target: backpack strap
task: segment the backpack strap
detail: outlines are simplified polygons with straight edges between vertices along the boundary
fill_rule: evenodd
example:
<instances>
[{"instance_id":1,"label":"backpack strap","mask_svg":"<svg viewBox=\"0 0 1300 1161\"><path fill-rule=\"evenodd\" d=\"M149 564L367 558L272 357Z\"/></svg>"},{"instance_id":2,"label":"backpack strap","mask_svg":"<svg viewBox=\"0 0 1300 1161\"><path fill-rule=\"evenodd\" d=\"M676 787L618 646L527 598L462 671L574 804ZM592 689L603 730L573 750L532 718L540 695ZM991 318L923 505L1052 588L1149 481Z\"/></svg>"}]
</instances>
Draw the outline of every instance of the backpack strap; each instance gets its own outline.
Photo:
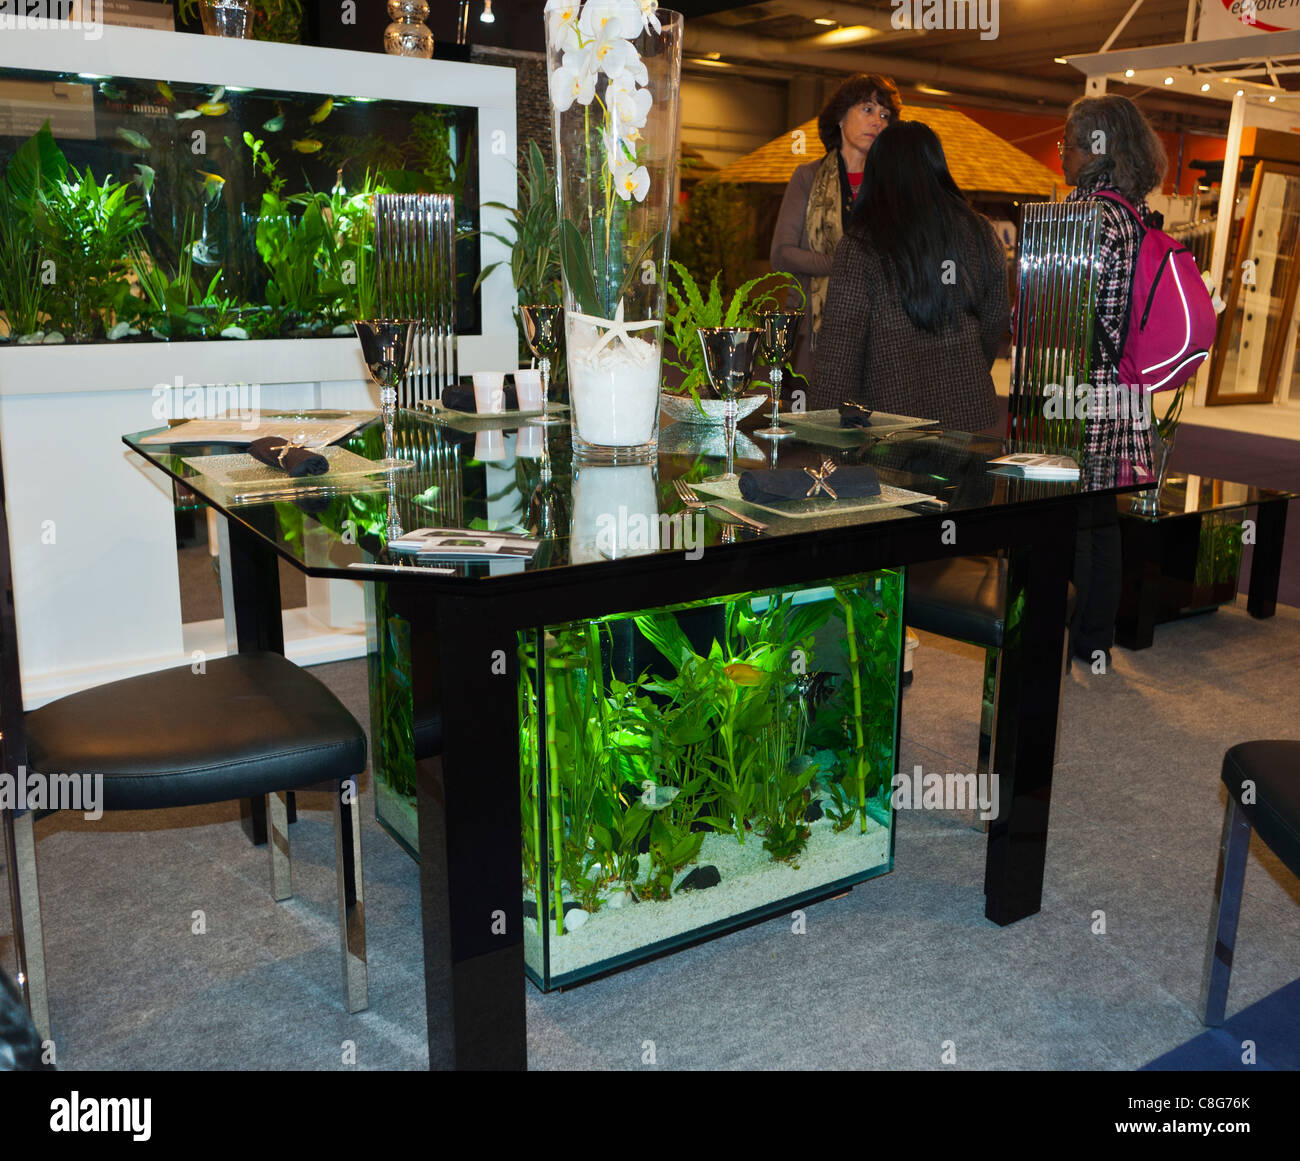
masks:
<instances>
[{"instance_id":1,"label":"backpack strap","mask_svg":"<svg viewBox=\"0 0 1300 1161\"><path fill-rule=\"evenodd\" d=\"M1131 311L1131 298L1138 260L1141 248L1141 239L1145 238L1148 226L1140 212L1124 197L1118 191L1102 189L1094 191L1092 196L1118 205L1126 209L1136 222L1141 232L1138 249L1134 256L1133 266L1129 273L1129 288L1130 304L1124 313L1120 336L1120 346L1117 350L1101 326L1095 329L1095 339L1098 347L1102 349L1113 367L1117 369L1125 346L1127 342Z\"/></svg>"}]
</instances>

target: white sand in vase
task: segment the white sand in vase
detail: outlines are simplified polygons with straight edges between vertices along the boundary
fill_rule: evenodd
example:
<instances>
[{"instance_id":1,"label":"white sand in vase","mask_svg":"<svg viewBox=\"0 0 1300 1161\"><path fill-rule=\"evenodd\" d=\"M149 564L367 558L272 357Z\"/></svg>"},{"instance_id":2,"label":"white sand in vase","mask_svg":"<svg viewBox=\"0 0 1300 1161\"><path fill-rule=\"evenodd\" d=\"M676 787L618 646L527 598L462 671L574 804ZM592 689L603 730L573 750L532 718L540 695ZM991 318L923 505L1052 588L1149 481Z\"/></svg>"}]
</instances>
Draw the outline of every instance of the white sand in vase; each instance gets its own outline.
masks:
<instances>
[{"instance_id":1,"label":"white sand in vase","mask_svg":"<svg viewBox=\"0 0 1300 1161\"><path fill-rule=\"evenodd\" d=\"M762 846L762 837L751 833L742 846L732 835L710 834L704 840L697 862L679 872L674 886L698 866L715 866L722 880L712 888L682 892L665 901L626 902L621 908L604 906L589 915L584 925L557 937L554 933L554 917L550 915L550 975L557 977L727 919L784 898L884 866L889 856L889 830L870 818L866 835L855 825L837 834L830 819L824 818L810 825L811 838L794 865L775 861ZM542 965L542 940L536 920L524 919L526 961L540 976ZM641 855L643 872L648 855Z\"/></svg>"}]
</instances>

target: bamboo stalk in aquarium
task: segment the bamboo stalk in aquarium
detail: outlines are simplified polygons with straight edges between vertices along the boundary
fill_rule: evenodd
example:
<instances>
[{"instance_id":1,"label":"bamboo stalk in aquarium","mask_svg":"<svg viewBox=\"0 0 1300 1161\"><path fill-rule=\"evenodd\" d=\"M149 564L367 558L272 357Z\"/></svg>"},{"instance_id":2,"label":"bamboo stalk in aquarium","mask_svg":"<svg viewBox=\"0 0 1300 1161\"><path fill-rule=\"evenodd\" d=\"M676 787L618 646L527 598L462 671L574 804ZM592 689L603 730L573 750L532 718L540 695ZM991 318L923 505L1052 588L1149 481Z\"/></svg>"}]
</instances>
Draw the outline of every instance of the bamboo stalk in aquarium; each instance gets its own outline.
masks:
<instances>
[{"instance_id":1,"label":"bamboo stalk in aquarium","mask_svg":"<svg viewBox=\"0 0 1300 1161\"><path fill-rule=\"evenodd\" d=\"M867 827L864 756L865 743L862 725L862 697L854 617L850 602L836 590L835 598L844 610L848 651L853 689L855 741L856 739L855 773L861 833L866 833Z\"/></svg>"},{"instance_id":2,"label":"bamboo stalk in aquarium","mask_svg":"<svg viewBox=\"0 0 1300 1161\"><path fill-rule=\"evenodd\" d=\"M563 917L562 855L563 849L563 814L560 787L560 766L556 742L558 723L556 711L556 695L551 665L545 656L545 641L539 644L542 661L544 692L546 705L547 737L546 744L548 784L548 806L551 836L551 856L554 867L553 901L557 936L564 933Z\"/></svg>"}]
</instances>

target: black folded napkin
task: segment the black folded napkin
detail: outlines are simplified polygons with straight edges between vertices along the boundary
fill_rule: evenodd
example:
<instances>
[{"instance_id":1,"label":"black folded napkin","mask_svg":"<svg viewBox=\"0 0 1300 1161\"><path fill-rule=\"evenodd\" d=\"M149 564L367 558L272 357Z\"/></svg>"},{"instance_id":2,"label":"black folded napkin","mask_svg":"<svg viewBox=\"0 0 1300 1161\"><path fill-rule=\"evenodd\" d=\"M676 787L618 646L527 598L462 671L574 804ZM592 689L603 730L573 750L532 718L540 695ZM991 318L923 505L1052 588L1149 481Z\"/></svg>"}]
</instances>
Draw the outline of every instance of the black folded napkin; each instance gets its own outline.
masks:
<instances>
[{"instance_id":1,"label":"black folded napkin","mask_svg":"<svg viewBox=\"0 0 1300 1161\"><path fill-rule=\"evenodd\" d=\"M839 405L840 426L844 428L855 427L866 428L870 426L870 418L873 413L872 410L852 402L844 402Z\"/></svg>"},{"instance_id":2,"label":"black folded napkin","mask_svg":"<svg viewBox=\"0 0 1300 1161\"><path fill-rule=\"evenodd\" d=\"M875 469L864 466L849 466L827 469L790 469L752 470L741 473L739 480L739 491L745 500L759 503L812 498L837 498L863 498L879 494L881 489Z\"/></svg>"},{"instance_id":3,"label":"black folded napkin","mask_svg":"<svg viewBox=\"0 0 1300 1161\"><path fill-rule=\"evenodd\" d=\"M248 447L249 453L260 462L284 471L292 477L321 475L329 472L329 462L321 453L304 448L294 447L282 437L268 436L254 441Z\"/></svg>"},{"instance_id":4,"label":"black folded napkin","mask_svg":"<svg viewBox=\"0 0 1300 1161\"><path fill-rule=\"evenodd\" d=\"M473 387L448 386L442 391L441 404L451 410L467 413L477 413L476 399ZM518 410L518 401L516 387L512 384L506 384L504 388L504 406L507 411Z\"/></svg>"}]
</instances>

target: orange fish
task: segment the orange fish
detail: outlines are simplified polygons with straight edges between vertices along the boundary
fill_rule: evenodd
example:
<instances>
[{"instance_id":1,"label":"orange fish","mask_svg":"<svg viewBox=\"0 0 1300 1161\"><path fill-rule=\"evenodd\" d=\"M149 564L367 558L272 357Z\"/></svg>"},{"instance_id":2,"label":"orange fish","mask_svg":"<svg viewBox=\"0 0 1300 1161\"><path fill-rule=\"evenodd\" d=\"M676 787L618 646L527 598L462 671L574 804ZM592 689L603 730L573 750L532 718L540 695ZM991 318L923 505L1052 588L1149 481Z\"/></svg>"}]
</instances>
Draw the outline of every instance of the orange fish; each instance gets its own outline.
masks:
<instances>
[{"instance_id":1,"label":"orange fish","mask_svg":"<svg viewBox=\"0 0 1300 1161\"><path fill-rule=\"evenodd\" d=\"M763 671L749 664L737 662L733 662L723 668L723 672L735 683L742 686L756 686L762 683L765 676Z\"/></svg>"}]
</instances>

